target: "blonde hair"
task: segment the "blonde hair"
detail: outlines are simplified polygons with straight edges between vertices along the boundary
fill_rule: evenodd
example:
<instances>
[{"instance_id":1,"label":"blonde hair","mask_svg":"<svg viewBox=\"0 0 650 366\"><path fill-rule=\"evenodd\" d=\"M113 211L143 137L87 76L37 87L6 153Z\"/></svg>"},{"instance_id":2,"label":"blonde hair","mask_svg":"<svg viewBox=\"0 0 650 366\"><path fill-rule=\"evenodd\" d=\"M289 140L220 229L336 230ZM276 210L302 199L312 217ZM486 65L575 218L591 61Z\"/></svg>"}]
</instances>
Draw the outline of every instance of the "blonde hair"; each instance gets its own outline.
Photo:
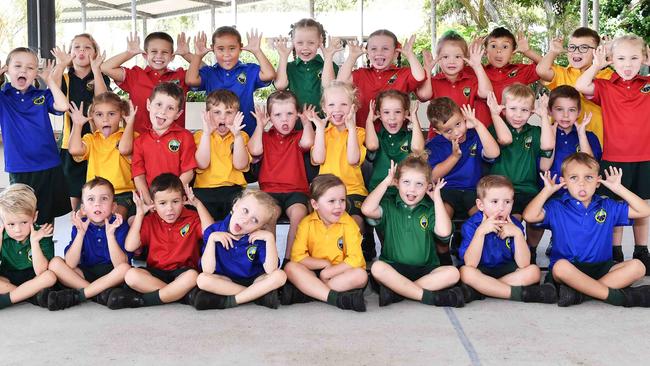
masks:
<instances>
[{"instance_id":1,"label":"blonde hair","mask_svg":"<svg viewBox=\"0 0 650 366\"><path fill-rule=\"evenodd\" d=\"M597 172L600 170L600 165L598 161L592 156L586 153L582 152L574 153L566 158L561 165L561 175L564 176L566 172L568 165L572 163L576 163L587 167L593 169Z\"/></svg>"},{"instance_id":2,"label":"blonde hair","mask_svg":"<svg viewBox=\"0 0 650 366\"><path fill-rule=\"evenodd\" d=\"M322 196L324 195L326 191L334 187L341 186L346 187L342 180L338 177L332 174L321 174L314 178L310 186L310 198L316 201Z\"/></svg>"},{"instance_id":3,"label":"blonde hair","mask_svg":"<svg viewBox=\"0 0 650 366\"><path fill-rule=\"evenodd\" d=\"M99 49L99 48L98 44L91 34L87 33L82 33L74 36L71 42L69 47L68 52L71 52L72 48L72 43L78 38L85 38L90 41L93 47L96 56Z\"/></svg>"},{"instance_id":4,"label":"blonde hair","mask_svg":"<svg viewBox=\"0 0 650 366\"><path fill-rule=\"evenodd\" d=\"M432 183L432 170L428 162L428 155L425 151L421 153L411 153L403 160L398 164L396 173L395 174L395 179L399 180L405 169L409 169L417 171L424 174L425 178L428 183Z\"/></svg>"},{"instance_id":5,"label":"blonde hair","mask_svg":"<svg viewBox=\"0 0 650 366\"><path fill-rule=\"evenodd\" d=\"M509 178L501 175L487 175L482 177L477 184L477 197L480 199L484 199L489 189L498 188L509 188L514 193L514 188L512 183Z\"/></svg>"},{"instance_id":6,"label":"blonde hair","mask_svg":"<svg viewBox=\"0 0 650 366\"><path fill-rule=\"evenodd\" d=\"M269 217L268 221L261 226L267 230L272 231L281 213L281 210L276 201L272 196L265 192L258 190L246 190L233 201L233 206L239 201L244 199L250 197L254 198L261 206L265 208L267 213L269 213Z\"/></svg>"},{"instance_id":7,"label":"blonde hair","mask_svg":"<svg viewBox=\"0 0 650 366\"><path fill-rule=\"evenodd\" d=\"M352 106L358 107L357 91L353 84L336 80L332 80L328 85L324 87L322 94L321 101L321 106L323 110L326 103L326 96L329 91L337 89L342 90L346 95Z\"/></svg>"},{"instance_id":8,"label":"blonde hair","mask_svg":"<svg viewBox=\"0 0 650 366\"><path fill-rule=\"evenodd\" d=\"M122 118L128 117L130 113L130 109L129 104L126 100L121 99L118 95L110 91L108 91L98 95L94 97L91 105L88 110L88 114L91 119L94 112L94 108L98 105L103 104L109 104L114 106L118 108L121 114Z\"/></svg>"},{"instance_id":9,"label":"blonde hair","mask_svg":"<svg viewBox=\"0 0 650 366\"><path fill-rule=\"evenodd\" d=\"M505 103L506 98L523 99L530 99L532 105L534 105L535 99L535 95L532 89L528 86L524 84L520 83L513 83L504 89L502 95L502 103L506 104Z\"/></svg>"},{"instance_id":10,"label":"blonde hair","mask_svg":"<svg viewBox=\"0 0 650 366\"><path fill-rule=\"evenodd\" d=\"M32 188L25 184L19 183L15 183L10 185L0 193L0 214L4 216L6 213L17 214L22 214L30 216L34 216L37 208L37 199Z\"/></svg>"},{"instance_id":11,"label":"blonde hair","mask_svg":"<svg viewBox=\"0 0 650 366\"><path fill-rule=\"evenodd\" d=\"M611 46L611 51L614 55L614 49L622 43L632 43L637 45L641 49L643 58L647 57L646 43L645 43L644 39L636 35L632 34L629 34L618 37L612 41Z\"/></svg>"}]
</instances>

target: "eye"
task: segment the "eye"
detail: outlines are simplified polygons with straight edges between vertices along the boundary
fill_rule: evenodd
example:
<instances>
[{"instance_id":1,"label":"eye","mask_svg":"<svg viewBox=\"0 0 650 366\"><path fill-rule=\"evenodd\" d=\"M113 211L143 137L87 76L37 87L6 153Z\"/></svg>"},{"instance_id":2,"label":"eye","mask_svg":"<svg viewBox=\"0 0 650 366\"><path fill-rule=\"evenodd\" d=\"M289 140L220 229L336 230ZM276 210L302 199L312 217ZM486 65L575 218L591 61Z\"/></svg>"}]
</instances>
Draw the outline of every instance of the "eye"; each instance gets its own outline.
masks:
<instances>
[{"instance_id":1,"label":"eye","mask_svg":"<svg viewBox=\"0 0 650 366\"><path fill-rule=\"evenodd\" d=\"M244 207L242 211L245 213L243 214L248 214L249 210L248 209Z\"/></svg>"},{"instance_id":2,"label":"eye","mask_svg":"<svg viewBox=\"0 0 650 366\"><path fill-rule=\"evenodd\" d=\"M95 200L95 198L93 197L89 197L88 200L90 202L94 202Z\"/></svg>"},{"instance_id":3,"label":"eye","mask_svg":"<svg viewBox=\"0 0 650 366\"><path fill-rule=\"evenodd\" d=\"M507 204L511 204L513 201L509 199L506 199L505 202Z\"/></svg>"},{"instance_id":4,"label":"eye","mask_svg":"<svg viewBox=\"0 0 650 366\"><path fill-rule=\"evenodd\" d=\"M416 182L416 187L420 188L420 187L424 186L424 184L420 182L418 182L417 184Z\"/></svg>"},{"instance_id":5,"label":"eye","mask_svg":"<svg viewBox=\"0 0 650 366\"><path fill-rule=\"evenodd\" d=\"M592 176L587 176L586 175L585 180L589 182L593 181L594 177Z\"/></svg>"},{"instance_id":6,"label":"eye","mask_svg":"<svg viewBox=\"0 0 650 366\"><path fill-rule=\"evenodd\" d=\"M252 218L252 220L251 220L254 224L258 224L258 219L256 218Z\"/></svg>"},{"instance_id":7,"label":"eye","mask_svg":"<svg viewBox=\"0 0 650 366\"><path fill-rule=\"evenodd\" d=\"M495 199L494 199L490 201L492 204L496 204L498 201Z\"/></svg>"}]
</instances>

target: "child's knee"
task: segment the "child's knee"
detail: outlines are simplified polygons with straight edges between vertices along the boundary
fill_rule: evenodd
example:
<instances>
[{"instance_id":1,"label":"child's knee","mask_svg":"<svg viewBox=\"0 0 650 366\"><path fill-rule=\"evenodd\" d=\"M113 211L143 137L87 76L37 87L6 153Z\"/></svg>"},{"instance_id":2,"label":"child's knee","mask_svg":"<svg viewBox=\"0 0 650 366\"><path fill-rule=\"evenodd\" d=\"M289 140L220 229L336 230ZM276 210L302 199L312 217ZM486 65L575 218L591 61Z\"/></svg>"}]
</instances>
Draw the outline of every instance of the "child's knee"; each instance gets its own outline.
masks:
<instances>
[{"instance_id":1,"label":"child's knee","mask_svg":"<svg viewBox=\"0 0 650 366\"><path fill-rule=\"evenodd\" d=\"M524 268L525 272L525 276L524 281L529 282L539 281L541 277L541 272L540 268L536 265L532 264Z\"/></svg>"},{"instance_id":2,"label":"child's knee","mask_svg":"<svg viewBox=\"0 0 650 366\"><path fill-rule=\"evenodd\" d=\"M467 283L468 281L470 282L475 278L478 271L479 270L474 267L473 267L465 265L461 267L460 266L459 272L460 280Z\"/></svg>"},{"instance_id":3,"label":"child's knee","mask_svg":"<svg viewBox=\"0 0 650 366\"><path fill-rule=\"evenodd\" d=\"M199 288L200 289L204 290L209 284L211 280L209 275L206 273L199 273L196 279L196 284Z\"/></svg>"},{"instance_id":4,"label":"child's knee","mask_svg":"<svg viewBox=\"0 0 650 366\"><path fill-rule=\"evenodd\" d=\"M637 278L641 278L645 276L646 272L646 268L644 264L638 259L631 259L630 262L629 266L631 266L633 270L634 277Z\"/></svg>"},{"instance_id":5,"label":"child's knee","mask_svg":"<svg viewBox=\"0 0 650 366\"><path fill-rule=\"evenodd\" d=\"M269 274L269 276L272 282L275 286L279 287L285 284L287 280L287 275L284 271L280 269L276 269L276 270Z\"/></svg>"},{"instance_id":6,"label":"child's knee","mask_svg":"<svg viewBox=\"0 0 650 366\"><path fill-rule=\"evenodd\" d=\"M144 270L137 268L130 268L125 274L124 281L130 286L138 282L142 277L142 271Z\"/></svg>"},{"instance_id":7,"label":"child's knee","mask_svg":"<svg viewBox=\"0 0 650 366\"><path fill-rule=\"evenodd\" d=\"M460 279L460 274L459 270L455 267L451 266L442 266L444 267L439 267L445 269L442 272L446 279L448 283L455 283L459 281Z\"/></svg>"},{"instance_id":8,"label":"child's knee","mask_svg":"<svg viewBox=\"0 0 650 366\"><path fill-rule=\"evenodd\" d=\"M290 278L296 275L296 273L300 271L301 264L293 261L291 261L286 264L284 271L286 274L288 278Z\"/></svg>"},{"instance_id":9,"label":"child's knee","mask_svg":"<svg viewBox=\"0 0 650 366\"><path fill-rule=\"evenodd\" d=\"M571 270L572 264L571 266L570 262L565 259L559 259L554 265L552 271L551 271L553 276L559 278L566 278L569 274Z\"/></svg>"},{"instance_id":10,"label":"child's knee","mask_svg":"<svg viewBox=\"0 0 650 366\"><path fill-rule=\"evenodd\" d=\"M49 261L48 268L51 271L57 272L61 270L63 266L67 266L65 262L61 257L55 256Z\"/></svg>"},{"instance_id":11,"label":"child's knee","mask_svg":"<svg viewBox=\"0 0 650 366\"><path fill-rule=\"evenodd\" d=\"M49 270L47 270L43 272L38 276L43 282L44 287L49 287L54 286L57 281L57 279L56 275L53 271Z\"/></svg>"},{"instance_id":12,"label":"child's knee","mask_svg":"<svg viewBox=\"0 0 650 366\"><path fill-rule=\"evenodd\" d=\"M198 276L199 275L197 271L193 269L191 269L184 272L176 278L181 281L188 286L191 285L192 287L196 285Z\"/></svg>"},{"instance_id":13,"label":"child's knee","mask_svg":"<svg viewBox=\"0 0 650 366\"><path fill-rule=\"evenodd\" d=\"M367 283L368 279L368 276L366 270L362 268L356 268L351 271L352 273L352 280L355 286L359 287L363 286Z\"/></svg>"},{"instance_id":14,"label":"child's knee","mask_svg":"<svg viewBox=\"0 0 650 366\"><path fill-rule=\"evenodd\" d=\"M115 269L120 275L121 277L125 277L126 273L132 268L128 263L121 263L123 264L119 264Z\"/></svg>"},{"instance_id":15,"label":"child's knee","mask_svg":"<svg viewBox=\"0 0 650 366\"><path fill-rule=\"evenodd\" d=\"M372 265L370 269L373 276L377 278L381 278L385 277L387 271L390 266L386 263L380 260L376 260Z\"/></svg>"}]
</instances>

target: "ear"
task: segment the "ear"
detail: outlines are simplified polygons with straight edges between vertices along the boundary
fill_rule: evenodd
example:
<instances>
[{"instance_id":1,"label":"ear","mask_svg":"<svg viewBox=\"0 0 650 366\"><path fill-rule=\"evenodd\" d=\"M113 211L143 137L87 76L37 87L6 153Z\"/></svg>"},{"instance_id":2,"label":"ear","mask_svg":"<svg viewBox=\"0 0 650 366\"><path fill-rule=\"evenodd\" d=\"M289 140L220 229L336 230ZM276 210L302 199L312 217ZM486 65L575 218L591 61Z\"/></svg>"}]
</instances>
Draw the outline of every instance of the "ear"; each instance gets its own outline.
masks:
<instances>
[{"instance_id":1,"label":"ear","mask_svg":"<svg viewBox=\"0 0 650 366\"><path fill-rule=\"evenodd\" d=\"M33 221L36 222L38 217L38 213L39 213L37 209L34 214Z\"/></svg>"},{"instance_id":2,"label":"ear","mask_svg":"<svg viewBox=\"0 0 650 366\"><path fill-rule=\"evenodd\" d=\"M113 215L116 211L117 207L117 203L115 202L113 202L111 210L111 212Z\"/></svg>"},{"instance_id":3,"label":"ear","mask_svg":"<svg viewBox=\"0 0 650 366\"><path fill-rule=\"evenodd\" d=\"M481 199L477 198L475 201L476 207L477 207L479 211L483 212L484 210L484 205Z\"/></svg>"},{"instance_id":4,"label":"ear","mask_svg":"<svg viewBox=\"0 0 650 366\"><path fill-rule=\"evenodd\" d=\"M146 101L146 107L147 111L151 111L150 110L151 101L150 98L147 98Z\"/></svg>"},{"instance_id":5,"label":"ear","mask_svg":"<svg viewBox=\"0 0 650 366\"><path fill-rule=\"evenodd\" d=\"M147 52L146 51L141 53L142 57L146 60L147 56Z\"/></svg>"},{"instance_id":6,"label":"ear","mask_svg":"<svg viewBox=\"0 0 650 366\"><path fill-rule=\"evenodd\" d=\"M318 210L319 208L319 206L316 200L312 199L310 199L310 203L312 206L314 210Z\"/></svg>"},{"instance_id":7,"label":"ear","mask_svg":"<svg viewBox=\"0 0 650 366\"><path fill-rule=\"evenodd\" d=\"M560 178L560 183L564 183L567 181L563 178L565 177L560 176L559 180Z\"/></svg>"},{"instance_id":8,"label":"ear","mask_svg":"<svg viewBox=\"0 0 650 366\"><path fill-rule=\"evenodd\" d=\"M175 116L174 120L177 120L183 112L184 111L183 109L179 109L178 113Z\"/></svg>"}]
</instances>

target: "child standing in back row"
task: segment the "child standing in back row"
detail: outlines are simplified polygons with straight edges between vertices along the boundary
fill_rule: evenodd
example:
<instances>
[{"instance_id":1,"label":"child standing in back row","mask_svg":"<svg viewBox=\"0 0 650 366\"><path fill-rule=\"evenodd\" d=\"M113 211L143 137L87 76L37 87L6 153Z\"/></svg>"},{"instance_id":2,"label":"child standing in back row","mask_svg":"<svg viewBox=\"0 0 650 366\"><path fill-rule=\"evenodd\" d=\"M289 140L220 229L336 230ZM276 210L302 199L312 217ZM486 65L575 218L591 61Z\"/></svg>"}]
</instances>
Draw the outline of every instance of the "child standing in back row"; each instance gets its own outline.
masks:
<instances>
[{"instance_id":1,"label":"child standing in back row","mask_svg":"<svg viewBox=\"0 0 650 366\"><path fill-rule=\"evenodd\" d=\"M415 35L411 36L404 45L400 45L395 34L388 30L380 29L370 34L365 49L355 41L348 43L349 55L338 74L337 80L354 84L358 90L360 107L356 114L356 125L363 128L369 111L370 102L379 92L384 90L395 89L408 94L415 91L426 80L426 75L422 66L413 51L415 40ZM368 56L368 63L366 68L360 68L356 70L352 70L358 58L365 52ZM410 68L401 67L401 56L407 57ZM377 131L380 125L377 121L374 127ZM397 59L397 67L393 62Z\"/></svg>"}]
</instances>

